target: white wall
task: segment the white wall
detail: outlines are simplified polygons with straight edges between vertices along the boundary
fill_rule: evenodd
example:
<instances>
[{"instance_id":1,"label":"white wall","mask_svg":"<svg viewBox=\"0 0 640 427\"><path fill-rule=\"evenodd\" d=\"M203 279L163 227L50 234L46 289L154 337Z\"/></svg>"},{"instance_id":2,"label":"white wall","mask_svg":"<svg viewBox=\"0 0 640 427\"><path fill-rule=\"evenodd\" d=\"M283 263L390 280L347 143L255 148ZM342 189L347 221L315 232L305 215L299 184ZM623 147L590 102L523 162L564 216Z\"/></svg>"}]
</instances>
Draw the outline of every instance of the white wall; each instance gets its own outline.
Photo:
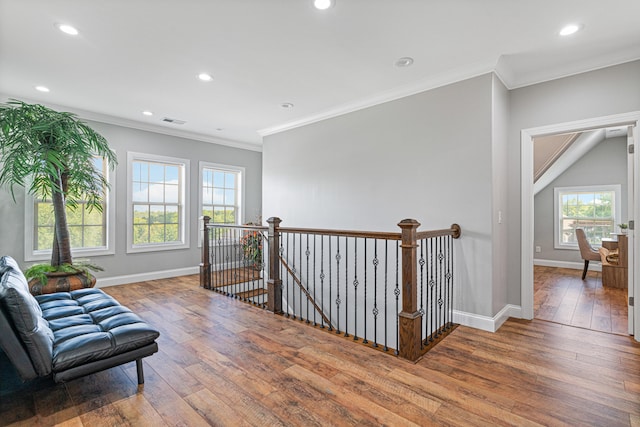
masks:
<instances>
[{"instance_id":1,"label":"white wall","mask_svg":"<svg viewBox=\"0 0 640 427\"><path fill-rule=\"evenodd\" d=\"M199 225L196 219L201 215L198 211L198 160L246 167L246 188L245 209L247 220L252 219L261 212L261 179L262 165L260 152L245 150L96 122L88 122L92 127L106 138L110 145L116 152L119 164L116 171L116 187L111 189L116 193L115 248L115 255L97 256L91 257L92 262L103 267L106 271L96 273L99 287L101 277L104 283L123 283L138 280L163 271L174 271L178 274L189 268L195 272L200 260L200 251L198 247L198 235ZM190 159L190 248L177 250L130 254L126 254L126 239L127 151L155 154ZM0 254L13 256L23 268L28 264L24 262L24 191L17 190L17 203L13 203L7 189L0 189L0 241Z\"/></svg>"},{"instance_id":2,"label":"white wall","mask_svg":"<svg viewBox=\"0 0 640 427\"><path fill-rule=\"evenodd\" d=\"M627 222L627 142L626 137L616 137L618 138L605 139L586 154L535 196L534 201L534 246L541 246L541 252L536 254L534 259L583 263L578 250L554 249L554 187L562 187L617 184L621 185L621 218L623 222Z\"/></svg>"},{"instance_id":3,"label":"white wall","mask_svg":"<svg viewBox=\"0 0 640 427\"><path fill-rule=\"evenodd\" d=\"M507 239L506 215L507 211L507 157L509 110L509 92L499 79L494 74L493 79L492 106L492 167L493 171L492 182L492 209L493 259L492 274L493 278L492 301L492 315L503 309L507 303L507 267L506 263L508 250Z\"/></svg>"},{"instance_id":4,"label":"white wall","mask_svg":"<svg viewBox=\"0 0 640 427\"><path fill-rule=\"evenodd\" d=\"M520 184L521 168L520 131L525 129L636 111L640 111L640 61L632 62L510 91L510 116L508 158L509 171L508 206L508 274L509 292L508 299L511 304L520 304L521 248L521 191Z\"/></svg>"},{"instance_id":5,"label":"white wall","mask_svg":"<svg viewBox=\"0 0 640 427\"><path fill-rule=\"evenodd\" d=\"M456 242L456 283L459 289L455 304L458 310L488 316L492 316L492 250L491 245L492 223L492 114L493 76L489 74L267 137L263 151L263 217L278 216L283 220L282 226L392 231L400 231L396 223L405 218L415 218L424 225L420 229L446 228L453 222L460 223L464 236Z\"/></svg>"}]
</instances>

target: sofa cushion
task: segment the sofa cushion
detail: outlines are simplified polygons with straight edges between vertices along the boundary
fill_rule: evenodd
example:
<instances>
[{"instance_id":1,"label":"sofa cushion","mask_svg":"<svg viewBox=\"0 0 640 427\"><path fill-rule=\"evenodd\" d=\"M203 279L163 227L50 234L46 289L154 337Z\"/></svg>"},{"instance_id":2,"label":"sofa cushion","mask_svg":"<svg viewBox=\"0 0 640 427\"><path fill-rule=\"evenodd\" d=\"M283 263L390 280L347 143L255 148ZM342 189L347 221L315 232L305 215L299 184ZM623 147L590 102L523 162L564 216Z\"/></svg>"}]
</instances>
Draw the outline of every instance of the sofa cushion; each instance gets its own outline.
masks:
<instances>
[{"instance_id":1,"label":"sofa cushion","mask_svg":"<svg viewBox=\"0 0 640 427\"><path fill-rule=\"evenodd\" d=\"M43 316L48 322L54 336L53 351L53 372L60 372L80 365L107 358L133 350L154 342L159 335L158 331L152 328L127 308L121 305L113 298L98 289L82 289L77 291L35 296L36 299L43 309Z\"/></svg>"},{"instance_id":2,"label":"sofa cushion","mask_svg":"<svg viewBox=\"0 0 640 427\"><path fill-rule=\"evenodd\" d=\"M15 261L11 257L5 256L0 259L0 271L2 275L0 282L0 301L10 317L16 330L26 347L35 369L39 375L46 375L50 373L52 368L53 334L46 321L42 316L42 311L36 299L30 294L27 282Z\"/></svg>"}]
</instances>

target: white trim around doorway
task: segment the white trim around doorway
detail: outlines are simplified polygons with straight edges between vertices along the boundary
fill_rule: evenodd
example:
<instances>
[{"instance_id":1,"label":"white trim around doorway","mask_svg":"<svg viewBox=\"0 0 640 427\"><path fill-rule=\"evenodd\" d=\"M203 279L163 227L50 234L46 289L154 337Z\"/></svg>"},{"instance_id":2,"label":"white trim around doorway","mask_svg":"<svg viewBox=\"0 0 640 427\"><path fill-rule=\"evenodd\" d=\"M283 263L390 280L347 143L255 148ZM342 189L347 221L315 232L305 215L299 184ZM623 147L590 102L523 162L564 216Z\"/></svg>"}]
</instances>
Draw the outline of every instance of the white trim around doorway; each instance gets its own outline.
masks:
<instances>
[{"instance_id":1,"label":"white trim around doorway","mask_svg":"<svg viewBox=\"0 0 640 427\"><path fill-rule=\"evenodd\" d=\"M534 228L533 159L533 138L542 136L608 127L628 125L639 127L640 122L640 111L582 120L521 130L521 314L523 319L533 319L534 312L533 308L534 296L533 284L534 246L533 240ZM640 304L636 304L634 308L634 316L637 320L640 316ZM635 280L635 295L640 296L640 280ZM636 327L635 334L636 341L640 338L640 331ZM636 211L635 220L639 216Z\"/></svg>"}]
</instances>

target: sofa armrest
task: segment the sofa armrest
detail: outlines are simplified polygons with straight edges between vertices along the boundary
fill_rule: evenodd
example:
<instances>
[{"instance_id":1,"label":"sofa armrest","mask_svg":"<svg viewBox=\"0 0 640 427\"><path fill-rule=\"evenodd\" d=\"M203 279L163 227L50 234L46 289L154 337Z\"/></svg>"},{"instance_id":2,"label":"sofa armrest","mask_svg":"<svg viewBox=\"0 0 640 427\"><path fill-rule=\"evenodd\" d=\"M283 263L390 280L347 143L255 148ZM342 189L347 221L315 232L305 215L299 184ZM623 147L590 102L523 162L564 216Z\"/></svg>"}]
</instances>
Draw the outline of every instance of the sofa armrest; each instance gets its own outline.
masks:
<instances>
[{"instance_id":1,"label":"sofa armrest","mask_svg":"<svg viewBox=\"0 0 640 427\"><path fill-rule=\"evenodd\" d=\"M29 356L18 336L11 322L3 309L0 308L0 347L5 354L16 369L23 381L30 380L39 376L34 368Z\"/></svg>"}]
</instances>

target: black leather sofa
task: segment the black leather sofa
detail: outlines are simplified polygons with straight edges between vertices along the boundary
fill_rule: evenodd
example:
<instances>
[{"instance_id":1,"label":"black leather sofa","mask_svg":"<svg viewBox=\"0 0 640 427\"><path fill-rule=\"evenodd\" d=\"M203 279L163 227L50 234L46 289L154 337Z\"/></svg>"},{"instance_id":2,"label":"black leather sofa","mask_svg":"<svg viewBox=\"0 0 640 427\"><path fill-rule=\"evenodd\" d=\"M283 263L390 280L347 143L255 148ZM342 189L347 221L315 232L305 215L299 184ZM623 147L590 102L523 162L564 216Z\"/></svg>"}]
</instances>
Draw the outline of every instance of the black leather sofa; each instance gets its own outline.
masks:
<instances>
[{"instance_id":1,"label":"black leather sofa","mask_svg":"<svg viewBox=\"0 0 640 427\"><path fill-rule=\"evenodd\" d=\"M10 256L0 257L0 347L24 381L51 375L55 382L64 382L125 363L136 361L139 385L144 382L142 359L158 351L156 340L160 334L127 308L121 305L113 298L98 289L91 288L36 296L31 296L26 279L15 261Z\"/></svg>"}]
</instances>

